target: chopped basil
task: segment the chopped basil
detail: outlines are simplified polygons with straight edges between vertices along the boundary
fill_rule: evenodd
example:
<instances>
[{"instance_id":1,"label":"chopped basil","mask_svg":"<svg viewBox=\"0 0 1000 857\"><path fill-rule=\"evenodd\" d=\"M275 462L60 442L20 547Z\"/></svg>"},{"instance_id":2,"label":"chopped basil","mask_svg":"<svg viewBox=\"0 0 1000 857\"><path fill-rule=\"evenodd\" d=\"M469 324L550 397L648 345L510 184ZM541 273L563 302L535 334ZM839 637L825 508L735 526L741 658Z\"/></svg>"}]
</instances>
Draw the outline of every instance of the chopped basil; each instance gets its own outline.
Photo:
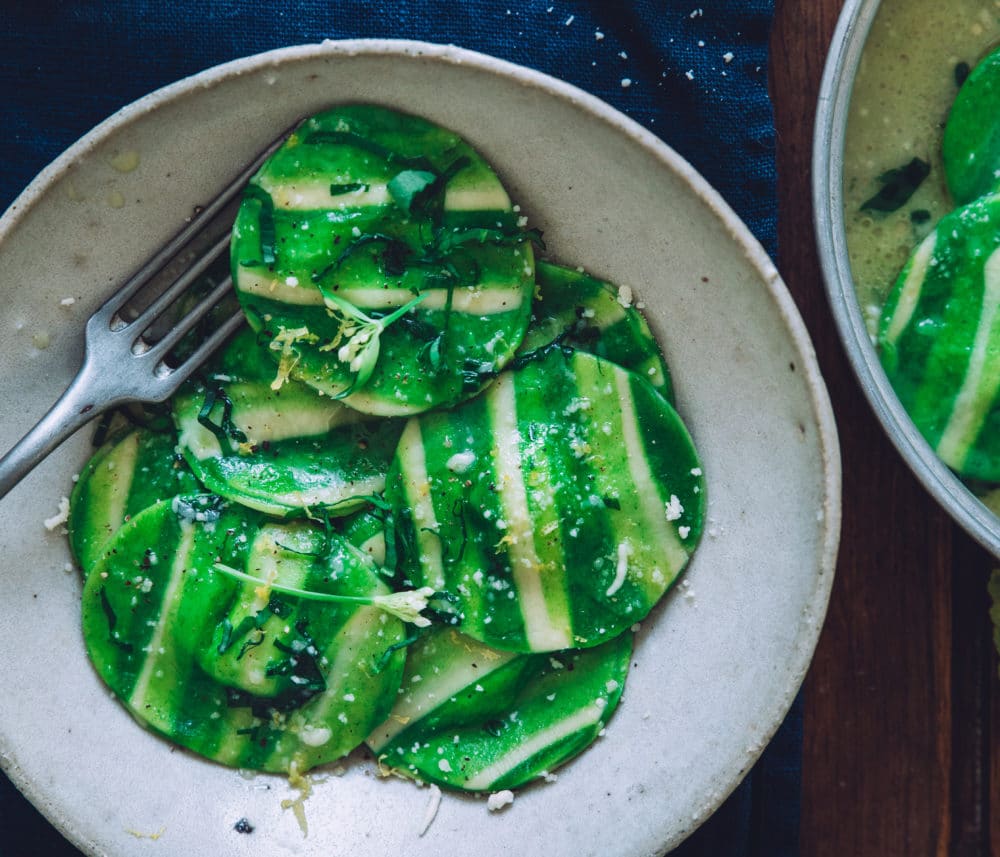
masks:
<instances>
[{"instance_id":1,"label":"chopped basil","mask_svg":"<svg viewBox=\"0 0 1000 857\"><path fill-rule=\"evenodd\" d=\"M433 185L437 178L435 173L422 170L403 170L387 183L387 190L397 204L408 213L412 212L415 202L420 194Z\"/></svg>"},{"instance_id":2,"label":"chopped basil","mask_svg":"<svg viewBox=\"0 0 1000 857\"><path fill-rule=\"evenodd\" d=\"M862 204L861 211L894 212L905 204L930 173L930 164L915 156L907 165L887 171L878 177L883 187L873 196Z\"/></svg>"},{"instance_id":3,"label":"chopped basil","mask_svg":"<svg viewBox=\"0 0 1000 857\"><path fill-rule=\"evenodd\" d=\"M259 224L260 240L260 251L262 263L267 266L275 265L276 259L276 238L273 200L269 194L257 185L249 184L245 192L246 197L257 201L260 206Z\"/></svg>"},{"instance_id":4,"label":"chopped basil","mask_svg":"<svg viewBox=\"0 0 1000 857\"><path fill-rule=\"evenodd\" d=\"M206 392L206 397L197 417L197 422L213 433L223 448L230 446L230 442L247 443L247 436L236 425L232 419L233 403L221 387L207 387ZM219 425L211 422L211 414L218 402L222 404L222 415Z\"/></svg>"},{"instance_id":5,"label":"chopped basil","mask_svg":"<svg viewBox=\"0 0 1000 857\"><path fill-rule=\"evenodd\" d=\"M962 61L955 65L954 70L954 77L956 86L960 88L965 82L971 71L970 65L966 62Z\"/></svg>"},{"instance_id":6,"label":"chopped basil","mask_svg":"<svg viewBox=\"0 0 1000 857\"><path fill-rule=\"evenodd\" d=\"M334 196L363 191L367 191L370 185L359 182L352 182L354 183L334 184L330 184L330 194Z\"/></svg>"},{"instance_id":7,"label":"chopped basil","mask_svg":"<svg viewBox=\"0 0 1000 857\"><path fill-rule=\"evenodd\" d=\"M412 633L404 639L387 647L374 663L374 673L378 674L384 671L395 652L408 647L417 641L422 635L423 629L414 629Z\"/></svg>"}]
</instances>

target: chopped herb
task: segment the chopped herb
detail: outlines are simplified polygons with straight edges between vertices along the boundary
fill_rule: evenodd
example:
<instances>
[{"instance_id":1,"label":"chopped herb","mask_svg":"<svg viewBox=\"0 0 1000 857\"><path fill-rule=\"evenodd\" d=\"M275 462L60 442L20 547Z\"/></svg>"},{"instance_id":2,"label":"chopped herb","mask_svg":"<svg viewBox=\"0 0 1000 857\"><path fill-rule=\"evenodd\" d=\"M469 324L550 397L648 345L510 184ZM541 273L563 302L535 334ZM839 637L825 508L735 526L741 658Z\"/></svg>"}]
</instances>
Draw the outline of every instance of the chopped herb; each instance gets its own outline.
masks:
<instances>
[{"instance_id":1,"label":"chopped herb","mask_svg":"<svg viewBox=\"0 0 1000 857\"><path fill-rule=\"evenodd\" d=\"M276 261L276 239L273 200L269 194L257 185L249 184L245 192L245 197L257 201L260 207L258 225L260 237L260 251L262 263L266 266L274 265Z\"/></svg>"},{"instance_id":2,"label":"chopped herb","mask_svg":"<svg viewBox=\"0 0 1000 857\"><path fill-rule=\"evenodd\" d=\"M221 624L221 628L220 641L217 647L217 653L222 655L232 646L233 628L232 622L228 618L224 618Z\"/></svg>"},{"instance_id":3,"label":"chopped herb","mask_svg":"<svg viewBox=\"0 0 1000 857\"><path fill-rule=\"evenodd\" d=\"M498 719L487 720L483 725L484 730L493 737L500 737L504 729L505 725L503 721Z\"/></svg>"},{"instance_id":4,"label":"chopped herb","mask_svg":"<svg viewBox=\"0 0 1000 857\"><path fill-rule=\"evenodd\" d=\"M971 71L970 66L967 62L961 61L954 66L954 77L956 86L960 88L968 78Z\"/></svg>"},{"instance_id":5,"label":"chopped herb","mask_svg":"<svg viewBox=\"0 0 1000 857\"><path fill-rule=\"evenodd\" d=\"M395 592L383 595L351 596L311 591L272 582L271 588L284 595L312 601L336 604L349 604L376 607L407 622L423 627L429 625L430 621L420 615L428 606L428 597L438 594L428 587L410 591ZM212 567L217 571L239 580L259 586L263 581L236 569L216 562Z\"/></svg>"},{"instance_id":6,"label":"chopped herb","mask_svg":"<svg viewBox=\"0 0 1000 857\"><path fill-rule=\"evenodd\" d=\"M236 657L237 661L241 660L248 651L261 645L264 641L266 635L260 628L255 629L256 636L245 641Z\"/></svg>"},{"instance_id":7,"label":"chopped herb","mask_svg":"<svg viewBox=\"0 0 1000 857\"><path fill-rule=\"evenodd\" d=\"M927 223L931 218L931 213L925 209L916 209L911 212L910 215L911 222L915 224L920 225Z\"/></svg>"},{"instance_id":8,"label":"chopped herb","mask_svg":"<svg viewBox=\"0 0 1000 857\"><path fill-rule=\"evenodd\" d=\"M923 160L915 157L907 164L902 167L887 171L877 178L883 185L879 192L862 204L861 211L894 212L905 204L930 173L930 164Z\"/></svg>"},{"instance_id":9,"label":"chopped herb","mask_svg":"<svg viewBox=\"0 0 1000 857\"><path fill-rule=\"evenodd\" d=\"M295 684L301 690L310 691L314 694L324 691L328 685L317 661L319 652L314 640L307 632L307 625L305 621L300 621L295 624L295 630L298 636L291 639L290 643L285 643L279 639L275 639L273 644L276 649L289 657L268 665L265 671L266 676L290 676L296 679Z\"/></svg>"},{"instance_id":10,"label":"chopped herb","mask_svg":"<svg viewBox=\"0 0 1000 857\"><path fill-rule=\"evenodd\" d=\"M113 644L127 653L134 652L134 647L129 643L120 639L118 634L115 630L117 623L117 616L108 598L106 589L102 587L100 591L101 606L108 622L109 638Z\"/></svg>"},{"instance_id":11,"label":"chopped herb","mask_svg":"<svg viewBox=\"0 0 1000 857\"><path fill-rule=\"evenodd\" d=\"M392 178L387 185L387 190L399 207L408 213L412 211L415 204L422 193L433 185L438 178L435 173L422 170L404 170Z\"/></svg>"},{"instance_id":12,"label":"chopped herb","mask_svg":"<svg viewBox=\"0 0 1000 857\"><path fill-rule=\"evenodd\" d=\"M369 185L364 183L354 182L355 183L333 184L330 185L330 194L334 196L357 192L363 192L369 190Z\"/></svg>"},{"instance_id":13,"label":"chopped herb","mask_svg":"<svg viewBox=\"0 0 1000 857\"><path fill-rule=\"evenodd\" d=\"M219 441L221 446L231 448L230 440L239 443L247 443L247 436L236 425L232 419L233 403L220 386L210 387L206 388L205 400L197 416L198 423L212 432ZM211 421L211 414L217 403L222 403L222 416L218 425Z\"/></svg>"},{"instance_id":14,"label":"chopped herb","mask_svg":"<svg viewBox=\"0 0 1000 857\"><path fill-rule=\"evenodd\" d=\"M603 499L604 504L607 508L615 510L621 510L621 505L619 498L609 496L605 496Z\"/></svg>"},{"instance_id":15,"label":"chopped herb","mask_svg":"<svg viewBox=\"0 0 1000 857\"><path fill-rule=\"evenodd\" d=\"M345 263L347 259L365 246L375 243L385 243L385 247L378 258L387 276L400 276L405 272L406 262L412 254L411 248L404 242L390 235L382 233L367 233L350 242L332 263L311 275L311 280L322 288L324 282Z\"/></svg>"},{"instance_id":16,"label":"chopped herb","mask_svg":"<svg viewBox=\"0 0 1000 857\"><path fill-rule=\"evenodd\" d=\"M106 589L102 587L100 590L100 596L102 609L106 617L109 629L113 633L117 623L117 617L107 595Z\"/></svg>"},{"instance_id":17,"label":"chopped herb","mask_svg":"<svg viewBox=\"0 0 1000 857\"><path fill-rule=\"evenodd\" d=\"M531 242L545 249L541 231L536 229L528 230L508 230L482 227L452 230L446 229L440 230L434 241L434 250L440 254L446 253L457 247L471 243L484 244L490 243L501 244L510 241L517 243Z\"/></svg>"},{"instance_id":18,"label":"chopped herb","mask_svg":"<svg viewBox=\"0 0 1000 857\"><path fill-rule=\"evenodd\" d=\"M384 671L395 652L408 647L417 641L422 635L420 629L414 629L411 634L402 640L391 645L374 661L374 670L375 674L379 674Z\"/></svg>"}]
</instances>

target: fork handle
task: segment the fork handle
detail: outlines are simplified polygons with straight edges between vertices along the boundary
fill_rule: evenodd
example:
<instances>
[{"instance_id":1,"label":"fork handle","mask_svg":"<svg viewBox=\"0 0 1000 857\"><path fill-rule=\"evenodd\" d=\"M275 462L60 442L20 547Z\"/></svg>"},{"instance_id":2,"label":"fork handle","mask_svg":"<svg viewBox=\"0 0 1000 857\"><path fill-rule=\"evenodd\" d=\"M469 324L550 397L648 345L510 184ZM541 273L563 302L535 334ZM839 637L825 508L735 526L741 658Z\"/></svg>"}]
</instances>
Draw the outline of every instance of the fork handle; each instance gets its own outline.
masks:
<instances>
[{"instance_id":1,"label":"fork handle","mask_svg":"<svg viewBox=\"0 0 1000 857\"><path fill-rule=\"evenodd\" d=\"M111 406L106 403L96 404L93 387L88 383L83 369L47 413L0 461L0 499L4 496L47 455L78 429Z\"/></svg>"}]
</instances>

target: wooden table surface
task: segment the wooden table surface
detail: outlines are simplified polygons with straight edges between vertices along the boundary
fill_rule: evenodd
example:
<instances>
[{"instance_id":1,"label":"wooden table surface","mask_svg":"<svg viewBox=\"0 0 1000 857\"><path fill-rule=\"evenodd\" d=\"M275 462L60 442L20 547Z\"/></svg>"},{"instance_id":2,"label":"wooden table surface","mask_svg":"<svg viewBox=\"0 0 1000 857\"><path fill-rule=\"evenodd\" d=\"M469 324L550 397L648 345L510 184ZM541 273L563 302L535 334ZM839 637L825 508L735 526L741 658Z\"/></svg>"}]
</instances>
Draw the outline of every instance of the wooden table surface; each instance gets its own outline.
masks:
<instances>
[{"instance_id":1,"label":"wooden table surface","mask_svg":"<svg viewBox=\"0 0 1000 857\"><path fill-rule=\"evenodd\" d=\"M820 77L842 0L778 0L771 45L771 91L775 109L779 190L779 267L811 333L837 416L843 465L843 525L837 575L827 620L805 687L805 733L801 833L802 857L898 857L1000 855L1000 686L988 615L987 577L993 565L1000 565L949 519L912 476L885 437L855 379L839 341L823 288L812 225L810 185L812 133Z\"/></svg>"}]
</instances>

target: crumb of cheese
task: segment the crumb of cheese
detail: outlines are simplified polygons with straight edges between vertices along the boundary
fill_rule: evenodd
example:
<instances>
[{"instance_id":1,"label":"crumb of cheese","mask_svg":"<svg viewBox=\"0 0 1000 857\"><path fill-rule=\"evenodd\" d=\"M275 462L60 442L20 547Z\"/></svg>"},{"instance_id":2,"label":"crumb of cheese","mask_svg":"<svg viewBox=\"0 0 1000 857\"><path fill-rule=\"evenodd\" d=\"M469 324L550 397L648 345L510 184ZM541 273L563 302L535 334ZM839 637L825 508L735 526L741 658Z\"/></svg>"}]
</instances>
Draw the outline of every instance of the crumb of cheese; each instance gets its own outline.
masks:
<instances>
[{"instance_id":1,"label":"crumb of cheese","mask_svg":"<svg viewBox=\"0 0 1000 857\"><path fill-rule=\"evenodd\" d=\"M68 521L70 509L69 500L64 496L59 499L57 514L44 520L43 523L47 530L52 531L64 524Z\"/></svg>"},{"instance_id":2,"label":"crumb of cheese","mask_svg":"<svg viewBox=\"0 0 1000 857\"><path fill-rule=\"evenodd\" d=\"M510 790L503 790L489 795L487 802L487 807L489 811L494 812L501 810L514 802L514 793Z\"/></svg>"},{"instance_id":3,"label":"crumb of cheese","mask_svg":"<svg viewBox=\"0 0 1000 857\"><path fill-rule=\"evenodd\" d=\"M417 836L422 836L426 833L437 814L441 802L442 792L438 786L432 784L429 788L429 798L423 821Z\"/></svg>"}]
</instances>

